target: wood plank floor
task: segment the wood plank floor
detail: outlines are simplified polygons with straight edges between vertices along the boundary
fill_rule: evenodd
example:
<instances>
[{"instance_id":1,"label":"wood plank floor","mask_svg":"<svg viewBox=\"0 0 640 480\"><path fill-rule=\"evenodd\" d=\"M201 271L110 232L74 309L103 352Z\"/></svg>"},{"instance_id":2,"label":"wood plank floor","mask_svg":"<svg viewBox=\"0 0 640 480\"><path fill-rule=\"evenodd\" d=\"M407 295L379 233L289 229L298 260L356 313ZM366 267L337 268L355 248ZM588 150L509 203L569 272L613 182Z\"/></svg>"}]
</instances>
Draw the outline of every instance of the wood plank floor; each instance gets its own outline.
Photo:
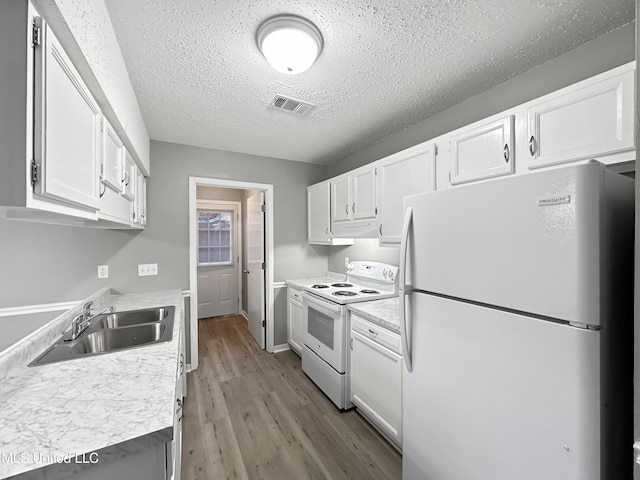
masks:
<instances>
[{"instance_id":1,"label":"wood plank floor","mask_svg":"<svg viewBox=\"0 0 640 480\"><path fill-rule=\"evenodd\" d=\"M271 355L259 348L247 330L245 318L239 316L199 320L199 368L188 375L188 395L185 400L183 426L182 478L186 480L205 479L282 479L289 480L312 479L348 480L401 479L401 456L363 419L354 411L340 412L302 372L300 358L291 351Z\"/></svg>"}]
</instances>

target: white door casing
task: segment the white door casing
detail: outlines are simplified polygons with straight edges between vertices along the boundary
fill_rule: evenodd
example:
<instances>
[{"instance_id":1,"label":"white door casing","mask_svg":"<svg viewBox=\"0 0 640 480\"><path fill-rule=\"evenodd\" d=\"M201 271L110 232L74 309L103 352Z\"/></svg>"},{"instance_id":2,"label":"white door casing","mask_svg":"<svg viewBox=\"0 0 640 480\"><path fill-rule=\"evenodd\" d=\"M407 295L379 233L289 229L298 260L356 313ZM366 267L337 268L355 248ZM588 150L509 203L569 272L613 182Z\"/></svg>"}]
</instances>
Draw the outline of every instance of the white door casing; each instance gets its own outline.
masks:
<instances>
[{"instance_id":1,"label":"white door casing","mask_svg":"<svg viewBox=\"0 0 640 480\"><path fill-rule=\"evenodd\" d=\"M198 359L197 276L197 227L196 196L197 186L201 186L263 191L265 198L266 210L264 242L266 262L264 299L265 297L266 345L265 349L269 352L274 352L274 237L273 214L273 200L274 190L272 184L248 182L204 177L189 176L189 204L188 208L189 222L189 293L190 297L189 320L190 326L189 335L190 354L187 363L189 372L198 368Z\"/></svg>"},{"instance_id":2,"label":"white door casing","mask_svg":"<svg viewBox=\"0 0 640 480\"><path fill-rule=\"evenodd\" d=\"M198 210L203 209L230 213L231 221L231 238L232 250L229 263L218 265L198 265L198 319L226 315L239 314L239 303L240 281L241 252L240 241L242 233L241 228L241 221L239 216L240 206L239 202L213 201L198 200Z\"/></svg>"},{"instance_id":3,"label":"white door casing","mask_svg":"<svg viewBox=\"0 0 640 480\"><path fill-rule=\"evenodd\" d=\"M264 214L263 210L264 200L264 194L260 192L253 195L247 199L247 271L247 275L248 327L250 332L261 348L265 348L265 305L264 290L265 282L264 227Z\"/></svg>"}]
</instances>

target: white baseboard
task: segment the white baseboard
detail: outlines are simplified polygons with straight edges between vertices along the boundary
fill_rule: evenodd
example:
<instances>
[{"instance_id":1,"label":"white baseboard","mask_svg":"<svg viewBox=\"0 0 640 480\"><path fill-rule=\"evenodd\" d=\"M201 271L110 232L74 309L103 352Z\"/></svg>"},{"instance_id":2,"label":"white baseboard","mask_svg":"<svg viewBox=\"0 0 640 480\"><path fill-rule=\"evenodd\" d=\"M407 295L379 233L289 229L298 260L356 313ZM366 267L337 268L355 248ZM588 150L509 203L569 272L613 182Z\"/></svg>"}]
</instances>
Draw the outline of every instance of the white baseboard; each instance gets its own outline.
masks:
<instances>
[{"instance_id":1,"label":"white baseboard","mask_svg":"<svg viewBox=\"0 0 640 480\"><path fill-rule=\"evenodd\" d=\"M278 353L290 350L290 347L288 343L285 344L275 345L274 346L273 353Z\"/></svg>"},{"instance_id":2,"label":"white baseboard","mask_svg":"<svg viewBox=\"0 0 640 480\"><path fill-rule=\"evenodd\" d=\"M246 320L248 321L248 313L242 309L241 314L245 319Z\"/></svg>"}]
</instances>

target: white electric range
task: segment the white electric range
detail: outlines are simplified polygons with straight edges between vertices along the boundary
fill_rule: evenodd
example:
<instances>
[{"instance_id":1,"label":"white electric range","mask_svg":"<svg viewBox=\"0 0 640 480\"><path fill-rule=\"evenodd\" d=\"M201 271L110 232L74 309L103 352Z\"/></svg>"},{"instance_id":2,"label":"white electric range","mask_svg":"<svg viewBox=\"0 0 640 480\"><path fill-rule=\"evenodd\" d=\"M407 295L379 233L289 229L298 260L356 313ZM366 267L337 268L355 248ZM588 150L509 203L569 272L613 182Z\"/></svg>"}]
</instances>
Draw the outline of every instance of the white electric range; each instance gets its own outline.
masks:
<instances>
[{"instance_id":1,"label":"white electric range","mask_svg":"<svg viewBox=\"0 0 640 480\"><path fill-rule=\"evenodd\" d=\"M393 297L398 295L397 280L398 267L377 262L359 261L348 264L346 281L338 281L305 285L303 295L303 332L302 369L331 400L340 410L352 407L348 385L348 363L347 346L350 328L347 304Z\"/></svg>"}]
</instances>

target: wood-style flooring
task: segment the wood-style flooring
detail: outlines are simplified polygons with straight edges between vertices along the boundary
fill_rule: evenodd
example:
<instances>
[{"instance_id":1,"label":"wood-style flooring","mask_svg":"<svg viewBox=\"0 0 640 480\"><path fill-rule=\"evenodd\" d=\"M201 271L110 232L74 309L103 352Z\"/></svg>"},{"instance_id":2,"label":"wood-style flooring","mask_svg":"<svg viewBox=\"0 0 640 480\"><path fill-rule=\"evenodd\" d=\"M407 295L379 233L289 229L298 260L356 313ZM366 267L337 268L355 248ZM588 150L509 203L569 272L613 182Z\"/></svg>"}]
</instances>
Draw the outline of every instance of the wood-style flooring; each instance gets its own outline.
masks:
<instances>
[{"instance_id":1,"label":"wood-style flooring","mask_svg":"<svg viewBox=\"0 0 640 480\"><path fill-rule=\"evenodd\" d=\"M290 480L313 479L348 480L401 479L401 457L356 411L340 412L302 371L299 357L290 351L272 355L260 349L249 333L243 316L233 316L199 320L199 368L188 374L188 395L185 399L183 425L182 478L186 480L203 479L279 479Z\"/></svg>"}]
</instances>

